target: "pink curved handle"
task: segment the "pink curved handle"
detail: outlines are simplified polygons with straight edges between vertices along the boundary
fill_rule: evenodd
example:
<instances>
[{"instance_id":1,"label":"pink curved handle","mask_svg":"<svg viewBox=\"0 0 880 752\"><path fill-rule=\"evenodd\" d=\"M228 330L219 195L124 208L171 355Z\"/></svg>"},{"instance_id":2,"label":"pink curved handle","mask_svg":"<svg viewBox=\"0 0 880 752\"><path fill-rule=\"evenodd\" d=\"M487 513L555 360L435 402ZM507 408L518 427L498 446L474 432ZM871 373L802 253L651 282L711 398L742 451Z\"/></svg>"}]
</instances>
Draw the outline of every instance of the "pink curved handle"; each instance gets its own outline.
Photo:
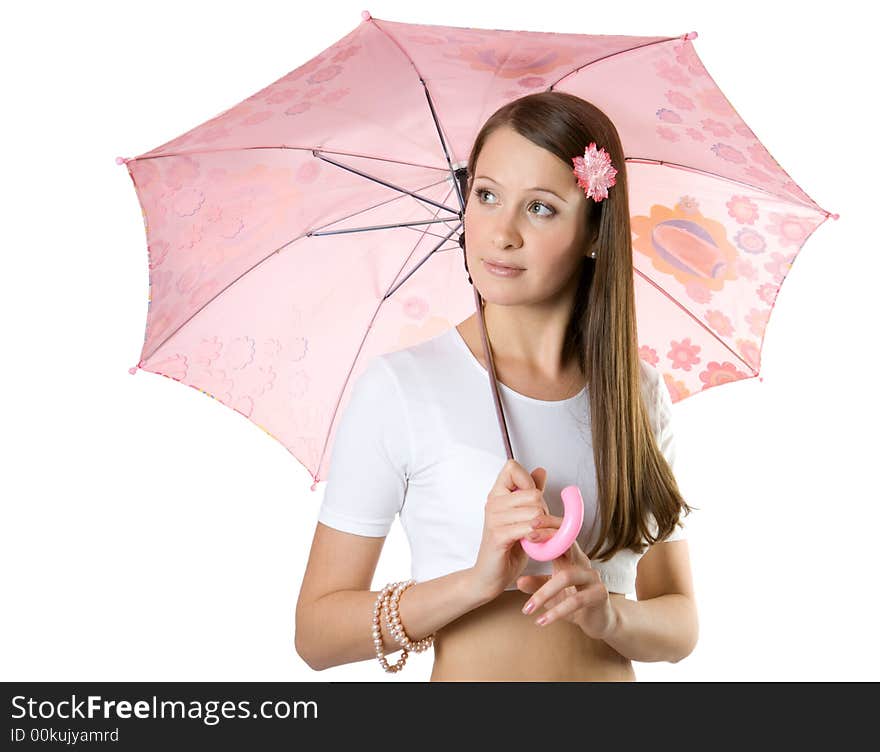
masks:
<instances>
[{"instance_id":1,"label":"pink curved handle","mask_svg":"<svg viewBox=\"0 0 880 752\"><path fill-rule=\"evenodd\" d=\"M571 485L562 489L561 493L564 509L563 521L556 534L548 540L541 542L530 541L526 538L520 539L522 547L531 558L541 561L548 561L556 558L566 552L575 540L583 524L584 512L584 506L581 492L577 486Z\"/></svg>"}]
</instances>

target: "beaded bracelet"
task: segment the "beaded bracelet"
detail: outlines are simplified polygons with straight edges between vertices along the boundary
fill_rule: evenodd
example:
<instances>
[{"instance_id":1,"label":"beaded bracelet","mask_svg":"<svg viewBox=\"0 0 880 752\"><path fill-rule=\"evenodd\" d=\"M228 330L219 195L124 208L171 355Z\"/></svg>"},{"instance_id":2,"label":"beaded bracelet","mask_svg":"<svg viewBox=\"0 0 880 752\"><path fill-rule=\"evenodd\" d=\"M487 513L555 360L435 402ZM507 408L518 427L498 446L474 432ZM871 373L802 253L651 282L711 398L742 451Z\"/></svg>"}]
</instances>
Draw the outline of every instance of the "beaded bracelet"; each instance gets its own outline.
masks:
<instances>
[{"instance_id":1,"label":"beaded bracelet","mask_svg":"<svg viewBox=\"0 0 880 752\"><path fill-rule=\"evenodd\" d=\"M401 670L405 664L410 651L421 652L428 649L433 644L435 633L414 643L406 633L399 615L399 601L402 594L406 589L415 583L414 578L404 582L388 583L377 597L373 612L372 625L372 634L378 660L386 672L395 673ZM401 658L393 665L389 665L384 655L380 623L380 613L384 620L388 631L403 648Z\"/></svg>"}]
</instances>

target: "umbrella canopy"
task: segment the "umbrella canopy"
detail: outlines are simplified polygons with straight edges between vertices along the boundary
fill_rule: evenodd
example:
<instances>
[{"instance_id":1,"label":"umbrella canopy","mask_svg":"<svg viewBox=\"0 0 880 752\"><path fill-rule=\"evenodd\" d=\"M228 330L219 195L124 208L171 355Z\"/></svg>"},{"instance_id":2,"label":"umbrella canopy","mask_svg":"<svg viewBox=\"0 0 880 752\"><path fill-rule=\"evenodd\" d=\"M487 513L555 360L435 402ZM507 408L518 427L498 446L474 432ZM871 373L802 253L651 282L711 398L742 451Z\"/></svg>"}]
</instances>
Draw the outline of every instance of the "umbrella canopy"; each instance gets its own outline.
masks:
<instances>
[{"instance_id":1,"label":"umbrella canopy","mask_svg":"<svg viewBox=\"0 0 880 752\"><path fill-rule=\"evenodd\" d=\"M732 107L700 61L692 43L696 32L674 37L587 35L419 25L373 19L367 11L356 29L308 62L203 124L137 157L124 159L141 205L148 245L150 287L145 335L138 368L178 380L228 405L282 443L318 482L327 472L336 428L355 380L375 355L413 346L450 328L474 312L475 293L465 273L458 237L462 227L464 169L474 137L487 118L505 102L541 90L565 91L592 102L614 121L625 150L633 239L634 273L640 356L661 371L674 402L726 382L758 376L764 333L780 287L807 237L829 217L785 172Z\"/></svg>"}]
</instances>

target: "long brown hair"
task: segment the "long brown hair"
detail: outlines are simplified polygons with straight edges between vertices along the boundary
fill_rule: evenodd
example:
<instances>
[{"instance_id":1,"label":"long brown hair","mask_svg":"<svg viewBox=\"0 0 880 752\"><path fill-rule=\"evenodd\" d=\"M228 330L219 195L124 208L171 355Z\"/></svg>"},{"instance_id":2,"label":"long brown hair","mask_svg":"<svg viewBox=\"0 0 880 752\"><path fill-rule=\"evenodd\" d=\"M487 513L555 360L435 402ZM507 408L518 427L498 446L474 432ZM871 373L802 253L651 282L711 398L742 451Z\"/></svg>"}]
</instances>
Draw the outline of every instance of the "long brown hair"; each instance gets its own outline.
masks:
<instances>
[{"instance_id":1,"label":"long brown hair","mask_svg":"<svg viewBox=\"0 0 880 752\"><path fill-rule=\"evenodd\" d=\"M523 96L504 105L490 116L476 136L467 164L468 179L465 207L470 196L477 159L489 134L505 125L573 167L572 157L582 156L590 141L608 152L617 171L615 184L601 202L587 200L588 250L597 249L597 259L584 258L572 312L565 334L562 357L567 364L575 357L587 382L592 424L593 448L602 523L596 543L586 555L604 562L624 547L639 553L673 531L682 510L693 511L682 497L672 470L658 447L642 395L635 310L632 240L624 153L617 130L609 118L595 105L574 95L557 91L545 91ZM604 542L608 546L601 556L596 555ZM656 528L650 524L649 515L655 519Z\"/></svg>"}]
</instances>

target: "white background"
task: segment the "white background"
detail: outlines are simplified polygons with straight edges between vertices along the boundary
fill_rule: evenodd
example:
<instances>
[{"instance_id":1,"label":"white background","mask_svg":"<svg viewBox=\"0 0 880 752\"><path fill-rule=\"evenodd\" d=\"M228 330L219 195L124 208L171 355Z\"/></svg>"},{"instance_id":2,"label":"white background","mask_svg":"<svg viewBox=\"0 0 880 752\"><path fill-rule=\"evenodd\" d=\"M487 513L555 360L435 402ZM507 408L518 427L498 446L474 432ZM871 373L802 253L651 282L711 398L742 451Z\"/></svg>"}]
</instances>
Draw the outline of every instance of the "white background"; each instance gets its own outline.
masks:
<instances>
[{"instance_id":1,"label":"white background","mask_svg":"<svg viewBox=\"0 0 880 752\"><path fill-rule=\"evenodd\" d=\"M187 386L148 372L127 373L140 357L148 298L147 251L142 219L130 177L114 157L138 155L200 124L302 64L360 24L365 6L378 19L429 24L564 32L671 36L697 30L696 51L732 104L795 181L839 221L829 220L806 242L779 294L763 344L762 383L755 379L723 387L675 406L679 483L698 511L688 521L701 631L698 648L682 663L634 663L639 681L878 680L877 544L877 278L876 193L875 44L854 3L684 2L556 3L466 2L327 2L143 3L29 3L7 12L2 58L4 105L2 324L4 424L2 680L211 680L424 681L430 676L432 653L411 655L404 673L387 676L374 659L314 673L294 651L294 610L324 488L310 493L310 476L283 446L229 408ZM409 548L396 521L379 562L372 589L409 575Z\"/></svg>"}]
</instances>

